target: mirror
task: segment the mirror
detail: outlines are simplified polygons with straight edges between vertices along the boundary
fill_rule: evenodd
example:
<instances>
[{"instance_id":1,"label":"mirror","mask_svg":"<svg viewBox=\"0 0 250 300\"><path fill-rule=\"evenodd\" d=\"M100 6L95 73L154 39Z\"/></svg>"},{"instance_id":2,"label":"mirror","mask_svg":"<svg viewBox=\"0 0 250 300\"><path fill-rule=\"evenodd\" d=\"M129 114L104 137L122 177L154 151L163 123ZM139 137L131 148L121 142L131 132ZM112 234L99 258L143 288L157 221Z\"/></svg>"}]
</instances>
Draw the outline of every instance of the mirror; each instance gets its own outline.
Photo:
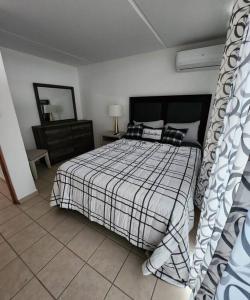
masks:
<instances>
[{"instance_id":1,"label":"mirror","mask_svg":"<svg viewBox=\"0 0 250 300\"><path fill-rule=\"evenodd\" d=\"M77 118L75 103L74 88L69 86L65 86L46 84L37 83L33 83L34 90L40 119L42 124L47 124L53 122L67 121L72 120L76 120Z\"/></svg>"}]
</instances>

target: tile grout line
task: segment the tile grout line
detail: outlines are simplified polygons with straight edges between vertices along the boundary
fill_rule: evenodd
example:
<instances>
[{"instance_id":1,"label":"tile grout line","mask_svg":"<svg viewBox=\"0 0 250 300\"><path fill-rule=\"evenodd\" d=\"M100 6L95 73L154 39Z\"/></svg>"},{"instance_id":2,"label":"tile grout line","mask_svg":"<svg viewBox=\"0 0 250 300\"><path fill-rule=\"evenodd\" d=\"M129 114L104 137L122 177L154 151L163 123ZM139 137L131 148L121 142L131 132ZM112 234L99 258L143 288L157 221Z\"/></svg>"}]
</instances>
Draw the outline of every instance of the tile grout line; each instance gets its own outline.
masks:
<instances>
[{"instance_id":1,"label":"tile grout line","mask_svg":"<svg viewBox=\"0 0 250 300\"><path fill-rule=\"evenodd\" d=\"M30 215L21 209L20 208L21 212L21 213L12 218L0 225L1 226L5 224L10 221L19 216L23 213L27 217L30 219L31 219L32 222L27 225L24 226L24 227L7 237L5 237L7 240L8 238L8 240L27 228L28 227L34 223L35 223L43 228L40 224L36 222L39 219L47 214L51 209L44 214L40 216L37 220L33 219ZM33 207L38 204L34 204L36 205L32 206ZM1 234L3 235L2 232ZM41 201L43 201L42 199Z\"/></svg>"},{"instance_id":2,"label":"tile grout line","mask_svg":"<svg viewBox=\"0 0 250 300\"><path fill-rule=\"evenodd\" d=\"M91 226L90 227L87 223L83 222L83 224L99 233L104 235L104 239L88 259L87 261L86 261L71 249L67 245L73 240L75 236L85 229L83 228L76 233L66 244L63 243L59 240L51 233L44 228L48 234L49 234L53 237L65 247L62 249L66 248L84 262L84 264L82 268L81 269L86 265L95 270L98 274L111 283L111 287L110 288L105 296L105 298L112 286L114 286L124 293L126 295L131 299L133 299L124 291L120 288L114 284L114 282L118 276L123 266L127 260L127 259L131 252L135 255L141 257L133 252L132 251L132 247L129 249L124 246L122 246L118 241L114 240L108 235ZM108 239L112 241L121 247L128 251L127 257L125 259L113 282L111 281L107 278L101 273L88 263L90 259L102 244L103 242L104 244L105 239ZM39 272L49 264L49 263L54 257L39 271ZM79 272L73 277L75 278L77 274L78 275L81 270L79 270ZM66 287L60 295L61 296L66 289ZM67 287L69 286L73 279L72 279L68 285ZM82 216L86 218L84 215L80 214L80 216ZM57 225L61 223L60 221ZM55 225L53 228L57 227ZM61 250L60 250L56 255L61 251ZM41 226L39 223L37 224Z\"/></svg>"},{"instance_id":3,"label":"tile grout line","mask_svg":"<svg viewBox=\"0 0 250 300\"><path fill-rule=\"evenodd\" d=\"M6 198L12 203L10 204L14 204L11 202L13 201L11 197L11 195L9 199L9 194L8 196L3 193L0 191L0 194Z\"/></svg>"},{"instance_id":4,"label":"tile grout line","mask_svg":"<svg viewBox=\"0 0 250 300\"><path fill-rule=\"evenodd\" d=\"M46 233L39 238L39 239L34 242L28 247L23 250L22 251L19 255L21 255L27 250L33 246L37 243L45 236L49 234L50 235L54 238L64 246L65 246L62 242L57 239L45 228L35 220L32 219L33 223L31 223L23 228L23 229L17 232L13 235L8 238L5 238L8 240L13 237L18 233L19 233L23 230L28 229L26 228L34 224L35 224L42 228L45 232ZM58 222L53 228L58 225L59 225L60 222ZM47 214L50 212L45 213ZM61 223L63 221L62 219ZM26 215L28 216L27 213ZM41 216L42 217L45 215Z\"/></svg>"},{"instance_id":5,"label":"tile grout line","mask_svg":"<svg viewBox=\"0 0 250 300\"><path fill-rule=\"evenodd\" d=\"M130 254L132 253L137 256L141 256L132 251L132 247L129 249L118 242L110 236L89 225L88 223L83 222L83 224L101 234L103 234L104 238L102 242L98 246L88 259L87 261L84 260L72 250L67 246L75 237L78 234L83 230L83 228L79 230L76 234L74 234L70 240L65 244L62 242L55 236L40 224L38 222L39 219L46 215L50 213L50 210L48 211L37 219L33 219L28 213L20 208L17 208L22 212L31 219L35 223L40 226L45 230L46 234L44 235L38 240L29 247L22 252L20 255L14 250L16 254L28 268L34 276L33 276L31 280L27 282L12 298L16 296L30 281L35 277L49 293L53 298L53 299L57 299L61 296L81 270L87 265L94 270L101 276L111 284L111 285L106 294L104 298L105 300L113 285L115 287L131 299L134 299L114 283L116 279L127 260ZM55 298L47 288L40 280L37 275L65 248L66 248L80 259L84 264L74 277L70 281L57 298ZM113 281L112 281L107 278L92 266L88 262L96 252L101 245L103 244L106 239L108 239L112 241L121 247L128 251L128 253L123 263ZM22 254L41 240L47 233L54 238L63 246L41 269L37 272L37 274L32 271L29 266L25 263L21 257ZM51 230L64 221L64 219L53 226ZM44 198L40 195L44 199L40 201L47 200L48 196ZM38 204L34 204L31 208ZM86 218L84 215L80 214L82 216ZM28 227L31 223L24 228ZM5 241L9 244L7 240ZM10 245L12 249L14 248ZM156 283L154 287L155 289ZM49 205L49 200L48 203ZM154 294L154 289L153 292Z\"/></svg>"},{"instance_id":6,"label":"tile grout line","mask_svg":"<svg viewBox=\"0 0 250 300\"><path fill-rule=\"evenodd\" d=\"M2 223L0 225L1 226L10 221L16 217L20 214L21 214L22 210L18 207L18 205L13 204L14 206L15 207L21 212L12 217L8 219ZM5 211L4 210L9 208L11 206L7 206L9 207L6 207L1 210L0 211L1 212Z\"/></svg>"},{"instance_id":7,"label":"tile grout line","mask_svg":"<svg viewBox=\"0 0 250 300\"><path fill-rule=\"evenodd\" d=\"M23 285L10 299L12 299L26 286L27 286L28 283L35 277L52 297L54 299L56 299L51 293L44 285L39 279L36 275L26 263L22 258L15 250L12 246L8 241L7 239L6 239L2 236L5 241L15 253L18 256L14 259L19 258L22 262L27 268L33 276L32 277L32 278ZM9 262L3 269L7 267L11 262Z\"/></svg>"},{"instance_id":8,"label":"tile grout line","mask_svg":"<svg viewBox=\"0 0 250 300\"><path fill-rule=\"evenodd\" d=\"M107 292L104 299L103 300L107 297L106 296L112 287L113 285L114 280L115 280L124 264L127 259L127 258L130 253L130 250L129 252L117 274L117 275L113 281L113 282L101 273L88 263L88 262L95 253L108 237L104 236L104 239L98 246L95 250L86 261L71 249L67 247L70 242L69 240L68 244L64 247L66 248L73 254L83 261L84 263L84 264L74 277L72 278L68 284L63 290L60 294L57 299L59 299L60 295L61 297L65 291L71 283L75 278L81 271L86 265L92 269L96 272L107 281L111 284L110 287ZM119 290L121 291L128 296L125 292L120 289ZM132 299L130 296L128 297ZM100 233L99 231L96 232ZM123 248L125 249L124 246Z\"/></svg>"},{"instance_id":9,"label":"tile grout line","mask_svg":"<svg viewBox=\"0 0 250 300\"><path fill-rule=\"evenodd\" d=\"M38 277L37 275L40 272L54 259L57 254L61 252L65 247L66 249L66 245L64 244L56 238L49 232L44 228L44 229L47 233L29 247L24 251L23 250L22 254L27 250L33 246L37 243L47 234L48 234L54 238L56 239L56 241L60 243L63 247L37 272L37 274L31 269L28 265L23 259L17 252L14 248L2 234L1 235L6 243L10 246L10 248L14 251L17 256L17 257L14 258L19 258L29 270L32 273L33 277L12 297L11 298L15 297L34 277L37 279L53 298L54 299L56 299L43 283ZM34 223L37 223L37 225L42 226L35 220L34 219ZM9 265L14 259L6 265L3 269ZM25 211L24 212L26 215L27 216L31 218Z\"/></svg>"},{"instance_id":10,"label":"tile grout line","mask_svg":"<svg viewBox=\"0 0 250 300\"><path fill-rule=\"evenodd\" d=\"M105 300L109 292L113 286L114 286L122 292L131 299L134 299L131 297L125 292L117 286L116 287L115 282L122 269L126 262L129 256L132 252L132 249L131 249L127 251L129 252L128 253L125 259L118 272L114 279L110 288L106 294L104 298L104 300Z\"/></svg>"},{"instance_id":11,"label":"tile grout line","mask_svg":"<svg viewBox=\"0 0 250 300\"><path fill-rule=\"evenodd\" d=\"M150 299L153 300L154 295L156 287L158 281L158 277L157 279L154 286L152 294Z\"/></svg>"},{"instance_id":12,"label":"tile grout line","mask_svg":"<svg viewBox=\"0 0 250 300\"><path fill-rule=\"evenodd\" d=\"M86 262L81 259L83 261L83 265L80 269L73 277L61 292L56 299L60 299L60 298L72 282L82 270L86 265Z\"/></svg>"},{"instance_id":13,"label":"tile grout line","mask_svg":"<svg viewBox=\"0 0 250 300\"><path fill-rule=\"evenodd\" d=\"M1 212L6 209L7 209L12 205L18 209L20 213L19 213L12 217L8 219L4 222L0 224L0 226L1 226L12 220L17 217L21 214L23 213L27 216L33 221L37 221L31 217L26 211L34 207L46 199L42 198L44 199L41 200L37 203L33 205L25 210L20 207L23 204L14 205L12 202L11 205L4 208L0 210L0 212ZM46 213L40 216L39 216L38 220L40 218L49 212L48 210ZM22 230L21 228L21 230L10 236L10 237L14 236L14 235ZM30 224L26 226L23 229L30 225ZM34 198L37 196L32 197Z\"/></svg>"},{"instance_id":14,"label":"tile grout line","mask_svg":"<svg viewBox=\"0 0 250 300\"><path fill-rule=\"evenodd\" d=\"M47 233L44 235L38 240L20 254L19 255L16 251L8 241L7 239L3 237L3 238L15 253L17 256L12 261L17 257L21 259L21 260L29 270L32 273L33 277L11 298L13 298L35 277L42 285L54 299L58 299L64 292L66 289L83 268L83 267L87 265L94 270L101 276L111 284L111 285L104 298L105 299L113 285L114 286L131 299L134 299L114 283L126 261L127 261L128 257L131 253L138 256L138 255L132 252L132 248L128 249L120 244L116 241L112 239L107 235L106 236L103 232L104 238L104 239L99 245L88 259L89 260L94 254L106 239L108 239L112 241L121 247L128 251L127 257L125 259L114 280L112 281L107 278L101 273L88 263L88 261L83 260L80 256L68 247L68 245L73 238L81 231L84 229L79 230L67 243L66 245L59 240L54 236L49 231L44 228L44 229ZM84 263L82 267L63 290L60 295L56 298L52 294L38 277L37 275L65 248L66 248L80 259ZM36 273L34 273L22 258L21 255L22 254L27 250L33 246L40 241L43 237L47 235L47 234L53 237L58 242L63 246L40 270ZM99 233L101 232L97 230L96 229L89 226L85 223L82 223L85 225ZM34 220L34 224L35 223L43 228L37 221L38 220ZM53 228L57 225L63 221L62 219L62 221L56 224ZM9 262L3 269L8 266L10 262Z\"/></svg>"},{"instance_id":15,"label":"tile grout line","mask_svg":"<svg viewBox=\"0 0 250 300\"><path fill-rule=\"evenodd\" d=\"M131 252L132 254L132 250L129 250L117 243L116 244L128 251L127 257L125 259L114 280L112 281L108 278L106 277L91 265L88 262L88 261L98 249L106 239L108 239L114 242L116 241L111 240L107 235L106 237L102 242L96 249L93 254L89 257L87 261L83 260L79 255L72 250L73 249L68 248L68 245L65 246L66 248L83 261L86 263L84 264L90 267L90 268L94 270L101 276L106 280L111 283L111 286L109 290L108 289L108 293L109 291L113 285L125 294L130 298L132 299L127 293L120 288L114 284L114 282L119 274L123 266L127 260L127 259ZM80 272L79 270L78 274Z\"/></svg>"}]
</instances>

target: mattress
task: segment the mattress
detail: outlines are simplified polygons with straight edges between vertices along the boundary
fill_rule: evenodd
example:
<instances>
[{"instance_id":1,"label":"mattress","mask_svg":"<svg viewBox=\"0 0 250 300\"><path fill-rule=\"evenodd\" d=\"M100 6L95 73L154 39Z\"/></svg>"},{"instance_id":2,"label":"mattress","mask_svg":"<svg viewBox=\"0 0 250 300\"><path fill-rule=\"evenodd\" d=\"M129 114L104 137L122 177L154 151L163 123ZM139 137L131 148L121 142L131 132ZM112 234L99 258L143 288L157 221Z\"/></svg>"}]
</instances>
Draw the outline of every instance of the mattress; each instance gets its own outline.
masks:
<instances>
[{"instance_id":1,"label":"mattress","mask_svg":"<svg viewBox=\"0 0 250 300\"><path fill-rule=\"evenodd\" d=\"M189 263L189 232L193 225L194 217L193 197L195 192L196 180L201 158L201 150L195 147L177 147L167 144L122 139L115 142L96 149L72 159L61 165L56 174L51 199L51 205L78 211L91 220L100 224L128 240L132 244L143 249L153 251L152 255L143 265L143 274L153 274L162 279L180 286L184 286L188 283Z\"/></svg>"}]
</instances>

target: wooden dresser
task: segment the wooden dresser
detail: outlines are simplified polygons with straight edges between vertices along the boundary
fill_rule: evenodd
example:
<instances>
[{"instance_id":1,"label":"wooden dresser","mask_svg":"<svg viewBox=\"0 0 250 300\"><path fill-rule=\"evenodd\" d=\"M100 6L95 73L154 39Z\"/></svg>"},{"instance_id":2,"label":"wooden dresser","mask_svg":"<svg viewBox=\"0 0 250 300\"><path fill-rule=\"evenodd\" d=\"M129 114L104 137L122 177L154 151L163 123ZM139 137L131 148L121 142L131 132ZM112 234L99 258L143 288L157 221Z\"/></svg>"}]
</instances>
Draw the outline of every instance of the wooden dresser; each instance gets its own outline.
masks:
<instances>
[{"instance_id":1,"label":"wooden dresser","mask_svg":"<svg viewBox=\"0 0 250 300\"><path fill-rule=\"evenodd\" d=\"M84 153L94 149L93 130L92 121L86 120L82 120L80 121L73 121L51 124L47 125L33 126L32 128L37 148L47 149L49 154L50 160L52 164L59 162Z\"/></svg>"}]
</instances>

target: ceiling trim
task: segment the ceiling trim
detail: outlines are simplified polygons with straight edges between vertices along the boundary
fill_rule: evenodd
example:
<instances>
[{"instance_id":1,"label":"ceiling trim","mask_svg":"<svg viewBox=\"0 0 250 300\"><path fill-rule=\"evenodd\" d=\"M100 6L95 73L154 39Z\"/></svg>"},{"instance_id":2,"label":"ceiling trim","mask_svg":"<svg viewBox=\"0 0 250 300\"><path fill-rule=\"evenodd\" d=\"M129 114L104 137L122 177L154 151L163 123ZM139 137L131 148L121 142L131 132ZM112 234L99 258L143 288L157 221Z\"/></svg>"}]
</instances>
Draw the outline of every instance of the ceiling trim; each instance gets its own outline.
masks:
<instances>
[{"instance_id":1,"label":"ceiling trim","mask_svg":"<svg viewBox=\"0 0 250 300\"><path fill-rule=\"evenodd\" d=\"M45 44L35 41L32 40L23 36L9 31L2 28L0 28L0 31L7 34L11 35L19 39L21 39L27 42L37 45L41 46L54 51L70 57L71 57L80 61L83 60L89 63L91 63L92 62L84 57L81 57L62 50Z\"/></svg>"},{"instance_id":2,"label":"ceiling trim","mask_svg":"<svg viewBox=\"0 0 250 300\"><path fill-rule=\"evenodd\" d=\"M149 20L138 5L135 1L136 0L127 0L131 6L132 6L135 11L145 24L150 30L154 35L158 41L163 47L167 48L167 46L158 33Z\"/></svg>"}]
</instances>

